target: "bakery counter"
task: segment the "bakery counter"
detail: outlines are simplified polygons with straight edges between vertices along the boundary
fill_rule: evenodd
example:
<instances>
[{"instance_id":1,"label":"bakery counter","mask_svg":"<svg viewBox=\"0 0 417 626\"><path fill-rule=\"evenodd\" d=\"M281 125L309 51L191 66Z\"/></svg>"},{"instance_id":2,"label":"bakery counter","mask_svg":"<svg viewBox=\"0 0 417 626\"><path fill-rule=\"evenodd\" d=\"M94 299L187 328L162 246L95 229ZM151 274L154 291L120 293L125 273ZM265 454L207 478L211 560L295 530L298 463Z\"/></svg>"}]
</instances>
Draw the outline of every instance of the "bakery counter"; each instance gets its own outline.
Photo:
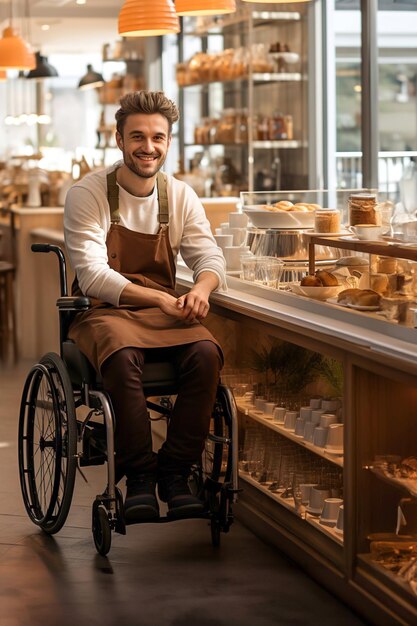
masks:
<instances>
[{"instance_id":1,"label":"bakery counter","mask_svg":"<svg viewBox=\"0 0 417 626\"><path fill-rule=\"evenodd\" d=\"M359 612L372 624L417 624L417 568L413 565L417 547L417 474L413 468L417 461L417 329L391 322L373 313L365 313L291 293L259 286L229 275L227 292L211 294L211 311L206 323L221 343L225 356L224 381L233 387L237 403L239 423L239 473L242 492L235 510L240 519L254 531L294 559L312 576ZM191 285L191 273L181 266L178 270L178 289L185 292Z\"/></svg>"},{"instance_id":2,"label":"bakery counter","mask_svg":"<svg viewBox=\"0 0 417 626\"><path fill-rule=\"evenodd\" d=\"M289 291L272 289L251 283L234 276L227 276L228 291L224 293L214 293L211 298L212 310L226 309L231 312L269 325L296 331L314 338L319 333L334 345L349 346L357 351L362 351L368 355L373 354L377 360L382 356L398 358L402 362L408 362L411 367L417 366L417 329L396 324L388 321L373 313L363 312L300 296ZM178 272L179 287L190 288L192 284L191 272L186 267L179 267Z\"/></svg>"}]
</instances>

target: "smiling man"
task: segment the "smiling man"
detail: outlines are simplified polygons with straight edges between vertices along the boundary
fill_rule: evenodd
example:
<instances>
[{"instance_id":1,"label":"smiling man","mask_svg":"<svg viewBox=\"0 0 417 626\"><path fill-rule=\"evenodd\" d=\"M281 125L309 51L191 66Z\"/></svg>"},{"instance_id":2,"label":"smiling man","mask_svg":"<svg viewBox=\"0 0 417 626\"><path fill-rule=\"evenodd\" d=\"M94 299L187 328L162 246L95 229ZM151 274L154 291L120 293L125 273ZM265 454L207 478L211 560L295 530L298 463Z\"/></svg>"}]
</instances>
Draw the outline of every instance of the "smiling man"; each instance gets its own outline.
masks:
<instances>
[{"instance_id":1,"label":"smiling man","mask_svg":"<svg viewBox=\"0 0 417 626\"><path fill-rule=\"evenodd\" d=\"M125 516L128 523L158 519L159 513L156 486L161 500L168 503L168 516L174 518L193 516L203 512L203 503L190 493L187 480L192 466L200 457L208 430L222 362L221 348L201 322L208 314L210 293L225 286L225 267L223 255L214 240L200 200L189 186L161 172L171 141L173 124L180 118L176 105L161 92L140 91L122 97L116 116L116 140L124 159L108 169L87 175L70 189L66 197L64 224L66 245L76 276L73 292L90 296L93 304L91 309L77 316L70 329L69 335L102 376L103 384L111 399L116 419L116 479L126 476ZM144 362L156 358L173 361L178 373L179 390L166 440L157 455L153 452L150 426L141 379ZM176 260L179 254L194 274L194 287L180 298L175 291Z\"/></svg>"}]
</instances>

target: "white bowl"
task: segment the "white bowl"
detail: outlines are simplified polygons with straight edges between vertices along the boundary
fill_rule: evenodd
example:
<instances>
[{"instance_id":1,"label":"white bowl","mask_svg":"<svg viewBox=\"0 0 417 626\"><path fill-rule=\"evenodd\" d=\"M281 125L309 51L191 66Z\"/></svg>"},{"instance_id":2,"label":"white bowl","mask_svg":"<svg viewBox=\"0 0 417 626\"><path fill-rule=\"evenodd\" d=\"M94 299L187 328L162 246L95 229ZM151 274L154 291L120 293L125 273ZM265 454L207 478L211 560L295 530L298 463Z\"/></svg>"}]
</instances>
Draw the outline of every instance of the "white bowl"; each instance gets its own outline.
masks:
<instances>
[{"instance_id":1,"label":"white bowl","mask_svg":"<svg viewBox=\"0 0 417 626\"><path fill-rule=\"evenodd\" d=\"M300 57L298 53L292 52L273 52L269 53L271 57L277 60L282 59L287 63L290 64L297 63L300 59Z\"/></svg>"},{"instance_id":2,"label":"white bowl","mask_svg":"<svg viewBox=\"0 0 417 626\"><path fill-rule=\"evenodd\" d=\"M248 217L253 226L260 228L296 229L305 229L314 227L315 215L314 211L307 212L297 211L270 211L259 206L256 205L243 207L243 211Z\"/></svg>"},{"instance_id":3,"label":"white bowl","mask_svg":"<svg viewBox=\"0 0 417 626\"><path fill-rule=\"evenodd\" d=\"M343 285L318 287L312 286L302 286L298 283L291 283L288 285L292 292L296 294L319 300L326 300L329 298L335 297L343 288Z\"/></svg>"}]
</instances>

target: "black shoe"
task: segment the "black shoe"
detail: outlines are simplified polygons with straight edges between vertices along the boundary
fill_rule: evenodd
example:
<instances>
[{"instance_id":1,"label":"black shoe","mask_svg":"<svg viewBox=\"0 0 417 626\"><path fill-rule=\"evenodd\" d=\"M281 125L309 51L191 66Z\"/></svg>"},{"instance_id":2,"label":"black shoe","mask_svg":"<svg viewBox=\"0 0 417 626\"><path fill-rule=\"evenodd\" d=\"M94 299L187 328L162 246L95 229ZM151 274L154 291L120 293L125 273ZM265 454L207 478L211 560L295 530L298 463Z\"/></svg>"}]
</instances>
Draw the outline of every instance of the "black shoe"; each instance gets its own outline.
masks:
<instances>
[{"instance_id":1,"label":"black shoe","mask_svg":"<svg viewBox=\"0 0 417 626\"><path fill-rule=\"evenodd\" d=\"M139 522L152 521L159 518L159 508L155 493L156 485L156 477L152 474L140 474L133 476L127 478L126 485L127 488L124 509L126 524L131 524Z\"/></svg>"},{"instance_id":2,"label":"black shoe","mask_svg":"<svg viewBox=\"0 0 417 626\"><path fill-rule=\"evenodd\" d=\"M191 493L186 474L170 474L158 479L158 492L160 500L168 504L168 509L167 518L176 519L200 516L204 511L204 505L202 501Z\"/></svg>"}]
</instances>

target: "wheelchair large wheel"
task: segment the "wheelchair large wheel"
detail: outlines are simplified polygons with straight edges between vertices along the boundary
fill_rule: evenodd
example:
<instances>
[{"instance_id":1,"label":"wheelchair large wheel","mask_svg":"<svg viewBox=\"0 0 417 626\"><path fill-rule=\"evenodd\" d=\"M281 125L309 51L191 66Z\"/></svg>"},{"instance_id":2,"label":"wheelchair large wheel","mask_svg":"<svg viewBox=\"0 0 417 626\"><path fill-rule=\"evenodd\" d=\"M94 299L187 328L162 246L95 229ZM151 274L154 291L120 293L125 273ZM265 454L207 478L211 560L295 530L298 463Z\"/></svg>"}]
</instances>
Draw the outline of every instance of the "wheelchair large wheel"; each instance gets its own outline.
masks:
<instances>
[{"instance_id":1,"label":"wheelchair large wheel","mask_svg":"<svg viewBox=\"0 0 417 626\"><path fill-rule=\"evenodd\" d=\"M223 385L219 385L216 401L211 421L209 434L206 440L205 447L202 458L202 463L203 479L208 479L214 482L223 484L229 482L231 478L232 468L231 458L232 448L232 434L231 411L229 404L229 398L226 389Z\"/></svg>"},{"instance_id":2,"label":"wheelchair large wheel","mask_svg":"<svg viewBox=\"0 0 417 626\"><path fill-rule=\"evenodd\" d=\"M65 522L70 508L75 481L76 463L77 429L74 401L71 383L63 361L57 354L47 353L31 370L26 380L22 396L19 421L19 467L21 488L25 506L31 520L49 534L53 534L59 531Z\"/></svg>"}]
</instances>

